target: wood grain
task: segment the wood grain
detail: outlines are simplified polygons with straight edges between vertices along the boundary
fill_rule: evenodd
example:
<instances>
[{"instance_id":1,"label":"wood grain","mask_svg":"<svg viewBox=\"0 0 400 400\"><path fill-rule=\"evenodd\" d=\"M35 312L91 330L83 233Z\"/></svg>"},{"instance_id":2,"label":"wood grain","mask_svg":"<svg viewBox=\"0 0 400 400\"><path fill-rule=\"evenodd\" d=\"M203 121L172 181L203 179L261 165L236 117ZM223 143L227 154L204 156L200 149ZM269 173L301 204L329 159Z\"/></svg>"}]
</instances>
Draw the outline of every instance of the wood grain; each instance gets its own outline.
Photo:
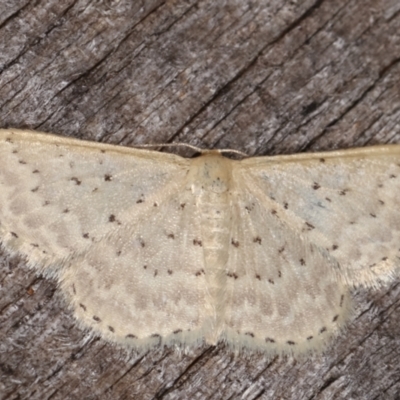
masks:
<instances>
[{"instance_id":1,"label":"wood grain","mask_svg":"<svg viewBox=\"0 0 400 400\"><path fill-rule=\"evenodd\" d=\"M125 0L5 0L0 3L0 127L28 128L91 140L127 145L167 142L184 142L207 148L233 148L252 154L282 154L400 142L400 3L396 0L365 0L243 1L147 0L136 2ZM355 293L356 314L348 329L324 355L305 360L277 357L269 361L257 354L233 355L225 346L192 348L186 355L172 349L161 349L140 355L127 353L79 329L60 297L54 282L38 277L24 266L24 260L3 251L0 266L0 399L353 399L400 399L400 280L377 292L360 290Z\"/></svg>"}]
</instances>

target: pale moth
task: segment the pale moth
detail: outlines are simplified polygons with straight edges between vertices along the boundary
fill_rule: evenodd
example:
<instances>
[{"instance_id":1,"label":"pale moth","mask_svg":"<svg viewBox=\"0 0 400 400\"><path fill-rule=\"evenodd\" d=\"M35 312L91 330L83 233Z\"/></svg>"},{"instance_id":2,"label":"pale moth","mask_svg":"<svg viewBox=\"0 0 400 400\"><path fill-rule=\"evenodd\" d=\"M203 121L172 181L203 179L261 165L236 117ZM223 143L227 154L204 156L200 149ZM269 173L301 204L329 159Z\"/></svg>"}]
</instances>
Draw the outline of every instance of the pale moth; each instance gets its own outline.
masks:
<instances>
[{"instance_id":1,"label":"pale moth","mask_svg":"<svg viewBox=\"0 0 400 400\"><path fill-rule=\"evenodd\" d=\"M81 326L89 327L110 342L140 350L162 345L215 344L223 340L235 351L245 348L270 354L301 353L321 349L344 325L351 311L350 288L359 286L378 287L398 277L400 248L400 146L390 145L322 153L248 158L238 161L223 157L218 150L204 151L198 158L188 159L170 154L78 140L29 131L0 130L0 239L5 250L25 256L30 267L57 280L67 302Z\"/></svg>"}]
</instances>

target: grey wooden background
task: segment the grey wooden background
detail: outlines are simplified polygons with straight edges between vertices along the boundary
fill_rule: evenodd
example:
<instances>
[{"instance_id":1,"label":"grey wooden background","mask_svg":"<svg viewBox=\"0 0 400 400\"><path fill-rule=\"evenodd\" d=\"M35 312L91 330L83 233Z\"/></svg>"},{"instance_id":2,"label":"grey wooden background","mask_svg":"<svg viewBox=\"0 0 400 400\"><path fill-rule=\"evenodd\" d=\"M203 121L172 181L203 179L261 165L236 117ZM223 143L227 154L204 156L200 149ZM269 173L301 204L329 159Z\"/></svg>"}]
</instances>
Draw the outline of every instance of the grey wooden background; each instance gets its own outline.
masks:
<instances>
[{"instance_id":1,"label":"grey wooden background","mask_svg":"<svg viewBox=\"0 0 400 400\"><path fill-rule=\"evenodd\" d=\"M142 0L0 0L0 127L28 128L91 140L128 145L159 142L184 142L207 148L236 148L251 155L291 153L400 142L400 2L396 0L227 0ZM306 360L276 357L270 360L258 354L234 356L225 346L192 348L186 355L170 349L160 349L141 354L128 354L78 328L60 298L54 282L38 277L24 266L24 261L2 250L0 270L0 399L375 399L400 399L400 281L378 292L359 290L355 295L356 313L347 330L325 354Z\"/></svg>"}]
</instances>

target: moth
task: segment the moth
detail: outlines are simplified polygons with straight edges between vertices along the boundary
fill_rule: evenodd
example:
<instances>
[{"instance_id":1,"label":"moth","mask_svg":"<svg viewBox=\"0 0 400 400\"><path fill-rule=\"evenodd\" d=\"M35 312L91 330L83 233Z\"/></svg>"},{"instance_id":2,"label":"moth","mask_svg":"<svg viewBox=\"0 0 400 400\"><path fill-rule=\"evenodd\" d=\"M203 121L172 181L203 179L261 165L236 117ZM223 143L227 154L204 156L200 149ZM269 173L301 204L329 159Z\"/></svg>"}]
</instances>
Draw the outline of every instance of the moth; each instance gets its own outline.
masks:
<instances>
[{"instance_id":1,"label":"moth","mask_svg":"<svg viewBox=\"0 0 400 400\"><path fill-rule=\"evenodd\" d=\"M400 146L392 145L319 153L247 158L239 161L226 158L219 150L204 150L199 157L189 159L166 153L84 141L36 132L9 129L0 131L0 240L7 251L25 256L30 267L56 280L78 322L116 344L141 350L160 345L192 345L205 342L214 345L222 340L235 350L246 348L271 354L300 353L321 349L340 331L351 313L350 289L357 286L378 287L398 277L400 249Z\"/></svg>"}]
</instances>

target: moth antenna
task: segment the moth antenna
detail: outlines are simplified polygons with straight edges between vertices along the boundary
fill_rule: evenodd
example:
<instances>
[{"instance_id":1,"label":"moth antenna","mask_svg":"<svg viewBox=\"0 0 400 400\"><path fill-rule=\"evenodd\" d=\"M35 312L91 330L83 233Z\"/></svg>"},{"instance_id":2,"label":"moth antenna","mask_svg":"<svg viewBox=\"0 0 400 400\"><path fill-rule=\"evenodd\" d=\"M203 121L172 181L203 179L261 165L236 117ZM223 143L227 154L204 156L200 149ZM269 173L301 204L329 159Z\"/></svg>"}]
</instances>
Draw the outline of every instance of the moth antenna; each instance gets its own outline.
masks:
<instances>
[{"instance_id":1,"label":"moth antenna","mask_svg":"<svg viewBox=\"0 0 400 400\"><path fill-rule=\"evenodd\" d=\"M188 148L200 153L205 153L203 152L209 151L196 146L184 143L155 143L153 144L142 144L136 145L133 147L138 148L143 148L164 147L183 147ZM243 157L247 157L249 156L245 153L235 149L216 149L214 150L221 154L226 153L228 153L237 154Z\"/></svg>"}]
</instances>

